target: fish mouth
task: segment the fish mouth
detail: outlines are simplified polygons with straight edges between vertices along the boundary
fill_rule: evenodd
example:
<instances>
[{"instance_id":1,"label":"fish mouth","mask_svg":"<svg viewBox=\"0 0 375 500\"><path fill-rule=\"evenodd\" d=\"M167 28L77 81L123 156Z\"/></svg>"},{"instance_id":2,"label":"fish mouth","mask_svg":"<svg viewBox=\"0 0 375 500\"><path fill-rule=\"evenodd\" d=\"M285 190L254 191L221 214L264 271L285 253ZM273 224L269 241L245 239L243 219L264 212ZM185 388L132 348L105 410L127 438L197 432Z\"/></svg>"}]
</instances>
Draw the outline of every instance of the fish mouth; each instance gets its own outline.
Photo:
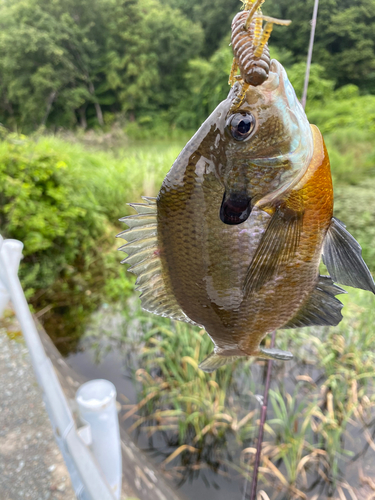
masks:
<instances>
[{"instance_id":1,"label":"fish mouth","mask_svg":"<svg viewBox=\"0 0 375 500\"><path fill-rule=\"evenodd\" d=\"M220 218L223 223L230 225L237 225L242 223L246 221L250 214L252 209L251 202L251 198L245 193L233 193L227 194L225 191L223 199L220 210Z\"/></svg>"}]
</instances>

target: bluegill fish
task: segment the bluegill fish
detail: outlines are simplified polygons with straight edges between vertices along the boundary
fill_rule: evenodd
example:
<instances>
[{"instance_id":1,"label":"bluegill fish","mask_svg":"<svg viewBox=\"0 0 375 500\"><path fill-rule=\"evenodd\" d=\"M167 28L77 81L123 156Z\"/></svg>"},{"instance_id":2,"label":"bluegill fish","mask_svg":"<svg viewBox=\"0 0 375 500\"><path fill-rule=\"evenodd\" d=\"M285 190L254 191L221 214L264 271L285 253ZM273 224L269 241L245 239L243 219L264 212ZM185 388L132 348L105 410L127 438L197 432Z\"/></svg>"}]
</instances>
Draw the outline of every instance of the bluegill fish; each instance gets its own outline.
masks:
<instances>
[{"instance_id":1,"label":"bluegill fish","mask_svg":"<svg viewBox=\"0 0 375 500\"><path fill-rule=\"evenodd\" d=\"M235 51L235 63L241 70L238 78L233 70L231 76L233 85L227 98L221 102L186 145L167 174L156 199L145 198L145 203L131 204L138 214L121 219L130 227L119 235L128 242L120 249L129 254L125 262L131 265L129 270L137 275L137 284L143 308L152 313L203 326L214 343L214 351L199 367L209 372L241 356L255 356L263 358L290 359L293 354L275 349L266 349L259 345L265 336L276 329L320 325L337 325L341 320L341 302L334 296L345 292L333 282L375 292L375 283L361 256L361 248L342 223L333 217L333 193L329 159L322 136L316 126L310 125L281 64L275 60L270 61L264 79L248 84L243 77L246 72ZM319 266L322 255L330 276L319 276ZM262 15L257 11L252 27ZM263 43L262 33L258 34L258 43Z\"/></svg>"}]
</instances>

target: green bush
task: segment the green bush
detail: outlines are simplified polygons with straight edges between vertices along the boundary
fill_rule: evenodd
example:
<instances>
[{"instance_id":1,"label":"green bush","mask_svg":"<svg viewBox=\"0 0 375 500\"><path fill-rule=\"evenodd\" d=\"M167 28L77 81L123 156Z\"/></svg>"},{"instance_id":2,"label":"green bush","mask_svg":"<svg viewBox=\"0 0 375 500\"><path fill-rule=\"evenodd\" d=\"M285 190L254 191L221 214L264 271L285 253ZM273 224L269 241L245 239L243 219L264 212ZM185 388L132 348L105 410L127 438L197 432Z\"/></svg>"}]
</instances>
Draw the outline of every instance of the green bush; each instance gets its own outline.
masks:
<instances>
[{"instance_id":1,"label":"green bush","mask_svg":"<svg viewBox=\"0 0 375 500\"><path fill-rule=\"evenodd\" d=\"M44 311L41 317L47 330L56 342L60 342L60 338L72 338L66 348L58 346L63 353L74 347L75 341L82 331L85 318L101 301L122 301L133 292L133 277L119 264L125 255L115 250L124 242L115 239L115 235L127 226L118 222L119 218L134 211L126 203L139 201L142 195L155 196L165 175L185 142L186 138L177 143L146 143L130 145L123 132L114 138L107 134L91 134L78 138L68 134L66 139L49 136L26 137L6 134L5 130L0 130L4 140L0 143L0 232L4 237L20 239L24 244L24 257L20 267L20 277L29 301L37 311ZM115 151L104 151L105 146Z\"/></svg>"},{"instance_id":2,"label":"green bush","mask_svg":"<svg viewBox=\"0 0 375 500\"><path fill-rule=\"evenodd\" d=\"M132 279L119 264L122 257L116 250L115 234L119 231L114 225L119 214L124 215L126 202L131 200L128 182L121 183L126 177L126 172L121 174L118 160L108 153L89 152L79 144L74 144L52 137L28 138L24 136L8 135L2 130L3 140L0 144L0 232L3 237L19 239L24 243L23 258L20 267L20 276L27 298L36 311L41 311L41 319L54 341L58 343L68 338L66 345L58 345L62 353L72 349L83 330L84 320L102 300L104 295L110 300L118 300L129 295L132 290ZM117 172L117 184L115 184L115 164Z\"/></svg>"},{"instance_id":3,"label":"green bush","mask_svg":"<svg viewBox=\"0 0 375 500\"><path fill-rule=\"evenodd\" d=\"M95 198L74 174L74 169L68 167L64 157L47 148L39 148L32 140L25 137L8 136L0 146L0 222L1 232L4 237L19 239L24 243L24 258L21 268L21 276L30 296L36 289L48 288L62 275L69 272L71 265L83 270L98 252L98 243L105 233L105 218L98 208Z\"/></svg>"},{"instance_id":4,"label":"green bush","mask_svg":"<svg viewBox=\"0 0 375 500\"><path fill-rule=\"evenodd\" d=\"M375 95L353 95L353 86L347 86L350 88L344 87L334 92L332 98L326 100L323 107L319 102L308 103L307 110L308 117L311 123L315 123L320 129L324 133L340 130L344 128L349 128L375 132Z\"/></svg>"}]
</instances>

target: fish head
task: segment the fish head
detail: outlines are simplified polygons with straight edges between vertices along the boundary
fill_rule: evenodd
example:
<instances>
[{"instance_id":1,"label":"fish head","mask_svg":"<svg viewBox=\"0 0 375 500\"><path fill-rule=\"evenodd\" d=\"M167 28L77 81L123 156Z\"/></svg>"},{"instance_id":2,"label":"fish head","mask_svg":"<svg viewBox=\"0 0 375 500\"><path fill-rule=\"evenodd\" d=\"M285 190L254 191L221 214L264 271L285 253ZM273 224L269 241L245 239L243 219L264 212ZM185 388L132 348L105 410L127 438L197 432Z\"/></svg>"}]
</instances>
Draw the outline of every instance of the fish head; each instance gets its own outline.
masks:
<instances>
[{"instance_id":1,"label":"fish head","mask_svg":"<svg viewBox=\"0 0 375 500\"><path fill-rule=\"evenodd\" d=\"M249 217L252 207L256 205L260 207L270 205L287 192L299 181L306 171L313 155L313 138L308 120L283 67L278 61L272 59L268 79L258 87L250 86L242 103L234 112L230 107L226 115L225 132L225 160L218 163L219 168L217 173L224 188L224 194L220 214L222 221L228 224L239 224ZM235 95L240 91L241 85L237 82L232 90ZM228 99L235 99L230 92Z\"/></svg>"},{"instance_id":2,"label":"fish head","mask_svg":"<svg viewBox=\"0 0 375 500\"><path fill-rule=\"evenodd\" d=\"M166 193L175 192L173 206L175 210L185 206L186 201L197 186L203 185L206 179L215 177L217 183L208 183L209 186L219 186L220 192L215 193L215 199L219 196L221 207L217 214L225 224L239 224L246 221L255 205L260 208L270 204L298 182L307 169L313 155L313 139L309 123L281 64L272 59L268 79L261 85L249 88L240 107L233 112L232 108L242 88L238 82L231 88L227 98L220 103L185 146L165 178L159 196L160 200Z\"/></svg>"}]
</instances>

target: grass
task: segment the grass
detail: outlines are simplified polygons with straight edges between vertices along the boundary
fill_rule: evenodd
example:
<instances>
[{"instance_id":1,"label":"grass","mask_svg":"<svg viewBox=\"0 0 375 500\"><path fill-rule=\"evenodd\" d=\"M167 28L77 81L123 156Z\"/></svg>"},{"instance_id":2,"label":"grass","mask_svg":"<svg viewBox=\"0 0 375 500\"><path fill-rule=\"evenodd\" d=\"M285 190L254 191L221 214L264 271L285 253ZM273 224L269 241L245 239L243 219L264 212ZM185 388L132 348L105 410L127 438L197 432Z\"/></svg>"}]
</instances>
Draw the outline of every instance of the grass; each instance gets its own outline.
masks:
<instances>
[{"instance_id":1,"label":"grass","mask_svg":"<svg viewBox=\"0 0 375 500\"><path fill-rule=\"evenodd\" d=\"M116 224L119 218L131 212L126 203L139 201L141 196L156 196L164 177L186 142L186 138L172 141L161 140L148 143L135 141L131 142L124 135L117 139L114 149L107 150L103 148L103 139L101 135L95 136L89 141L83 139L79 141L73 136L68 135L66 139L58 136L36 136L34 140L30 145L30 155L42 151L46 153L52 152L64 162L77 180L78 185L84 185L92 194L101 210L111 224Z\"/></svg>"},{"instance_id":2,"label":"grass","mask_svg":"<svg viewBox=\"0 0 375 500\"><path fill-rule=\"evenodd\" d=\"M353 458L360 461L363 448L375 449L372 435L374 418L375 394L373 383L375 375L373 347L375 342L373 297L368 293L351 289L349 295L339 297L345 303L344 320L338 327L278 331L277 346L292 351L296 358L296 364L278 366L270 396L269 420L266 425L261 472L262 498L313 498L317 491L314 483L323 485L326 496L337 494L341 497L359 498L345 479L345 468ZM144 434L163 456L162 467L183 481L193 477L206 467L223 474L234 474L246 476L251 472L254 459L254 444L259 416L257 394L262 392L261 386L264 363L248 361L225 367L210 376L198 370L197 365L212 349L210 341L199 329L140 312L138 301L133 301L125 313L124 331L108 331L108 337L116 348L128 353L130 345L141 347L135 375L140 388L138 405L124 406L122 415L136 434ZM162 180L180 149L181 143L168 144L135 144L109 152L83 152L81 144L70 144L65 151L73 159L80 158L75 167L78 175L88 184L111 222L127 213L126 201L138 201L141 195L155 196ZM336 195L336 214L361 243L370 268L375 269L374 232L375 203L373 198L374 180L374 147L371 133L342 130L330 133L326 138L331 158ZM107 281L107 295L114 301L128 292L132 287L122 268ZM55 147L67 148L63 140L46 138ZM357 467L354 481L358 484L361 470ZM136 332L136 337L130 338L129 331ZM164 444L161 449L159 437Z\"/></svg>"},{"instance_id":3,"label":"grass","mask_svg":"<svg viewBox=\"0 0 375 500\"><path fill-rule=\"evenodd\" d=\"M152 325L143 338L142 358L141 367L136 372L136 376L142 387L142 398L138 404L123 414L123 419L135 419L130 431L141 428L151 440L155 432L162 433L167 446L175 446L173 453L165 458L161 466L165 467L179 458L188 471L190 465L197 467L207 465L215 471L227 458L229 440L234 437L241 445L254 431L253 411L242 416L241 409L240 395L250 391L251 379L244 376L249 374L250 361L245 368L242 364L242 378L237 375L237 364L229 366L210 376L198 369L198 364L212 349L211 341L203 331L185 324L156 317L150 319Z\"/></svg>"},{"instance_id":4,"label":"grass","mask_svg":"<svg viewBox=\"0 0 375 500\"><path fill-rule=\"evenodd\" d=\"M345 478L345 468L353 459L357 460L366 446L375 449L372 432L375 415L375 368L373 348L375 336L372 326L374 318L373 298L369 293L350 289L350 295L344 296L346 319L336 328L307 328L300 330L278 331L277 346L293 351L297 360L292 366L278 365L274 374L273 388L270 393L270 407L263 446L261 474L262 489L270 496L269 484L280 494L271 498L310 498L304 493L316 481L322 482L328 496L339 490L350 492L351 498L358 498ZM138 405L124 408L122 419L132 420L131 430L144 433L150 440L151 448L155 436L162 436L166 449L162 466L184 481L200 470L207 467L224 474L230 470L245 477L251 473L255 452L254 443L259 417L259 405L255 395L261 391L261 373L265 363L248 360L224 367L211 375L199 371L196 366L212 349L210 339L198 329L162 318L145 316L147 327L144 332L140 366L135 376L142 387ZM357 484L361 468L357 469Z\"/></svg>"},{"instance_id":5,"label":"grass","mask_svg":"<svg viewBox=\"0 0 375 500\"><path fill-rule=\"evenodd\" d=\"M261 475L264 498L313 498L317 490L311 486L318 480L325 485L327 496L336 490L342 499L346 494L355 499L343 472L350 460L359 459L365 446L374 451L373 430L375 398L374 384L375 368L374 298L368 293L350 289L350 294L340 298L345 304L343 321L336 329L315 328L277 332L277 346L295 353L296 364L277 365L273 387L270 396L270 409L263 448ZM264 362L240 361L209 376L198 370L197 365L212 349L210 339L199 329L140 312L138 300L125 310L124 332L108 330L108 337L116 348L129 352L129 345L142 347L135 375L141 389L137 406L123 408L122 417L130 422L133 430L148 437L151 448L156 443L155 436L161 437L165 446L162 466L184 481L206 467L223 474L249 475L254 459L254 443L259 417L258 395L261 391ZM126 203L139 200L141 195L155 196L165 175L185 142L180 139L170 142L128 142L121 136L111 150L103 150L103 138L77 141L69 137L36 137L30 143L30 156L36 151L54 152L74 175L77 185L88 189L108 224L109 246L106 251L105 266L100 272L106 276L102 288L107 301L119 302L132 295L133 280L118 263L122 257L114 251L117 219L131 212ZM375 187L374 166L375 153L372 134L344 129L329 134L326 139L332 161L333 175L336 187L336 214L360 242L370 269L375 270L374 230L375 204L373 193ZM103 335L91 333L94 343ZM356 480L359 484L360 468L356 468ZM310 497L305 492L312 488Z\"/></svg>"}]
</instances>

